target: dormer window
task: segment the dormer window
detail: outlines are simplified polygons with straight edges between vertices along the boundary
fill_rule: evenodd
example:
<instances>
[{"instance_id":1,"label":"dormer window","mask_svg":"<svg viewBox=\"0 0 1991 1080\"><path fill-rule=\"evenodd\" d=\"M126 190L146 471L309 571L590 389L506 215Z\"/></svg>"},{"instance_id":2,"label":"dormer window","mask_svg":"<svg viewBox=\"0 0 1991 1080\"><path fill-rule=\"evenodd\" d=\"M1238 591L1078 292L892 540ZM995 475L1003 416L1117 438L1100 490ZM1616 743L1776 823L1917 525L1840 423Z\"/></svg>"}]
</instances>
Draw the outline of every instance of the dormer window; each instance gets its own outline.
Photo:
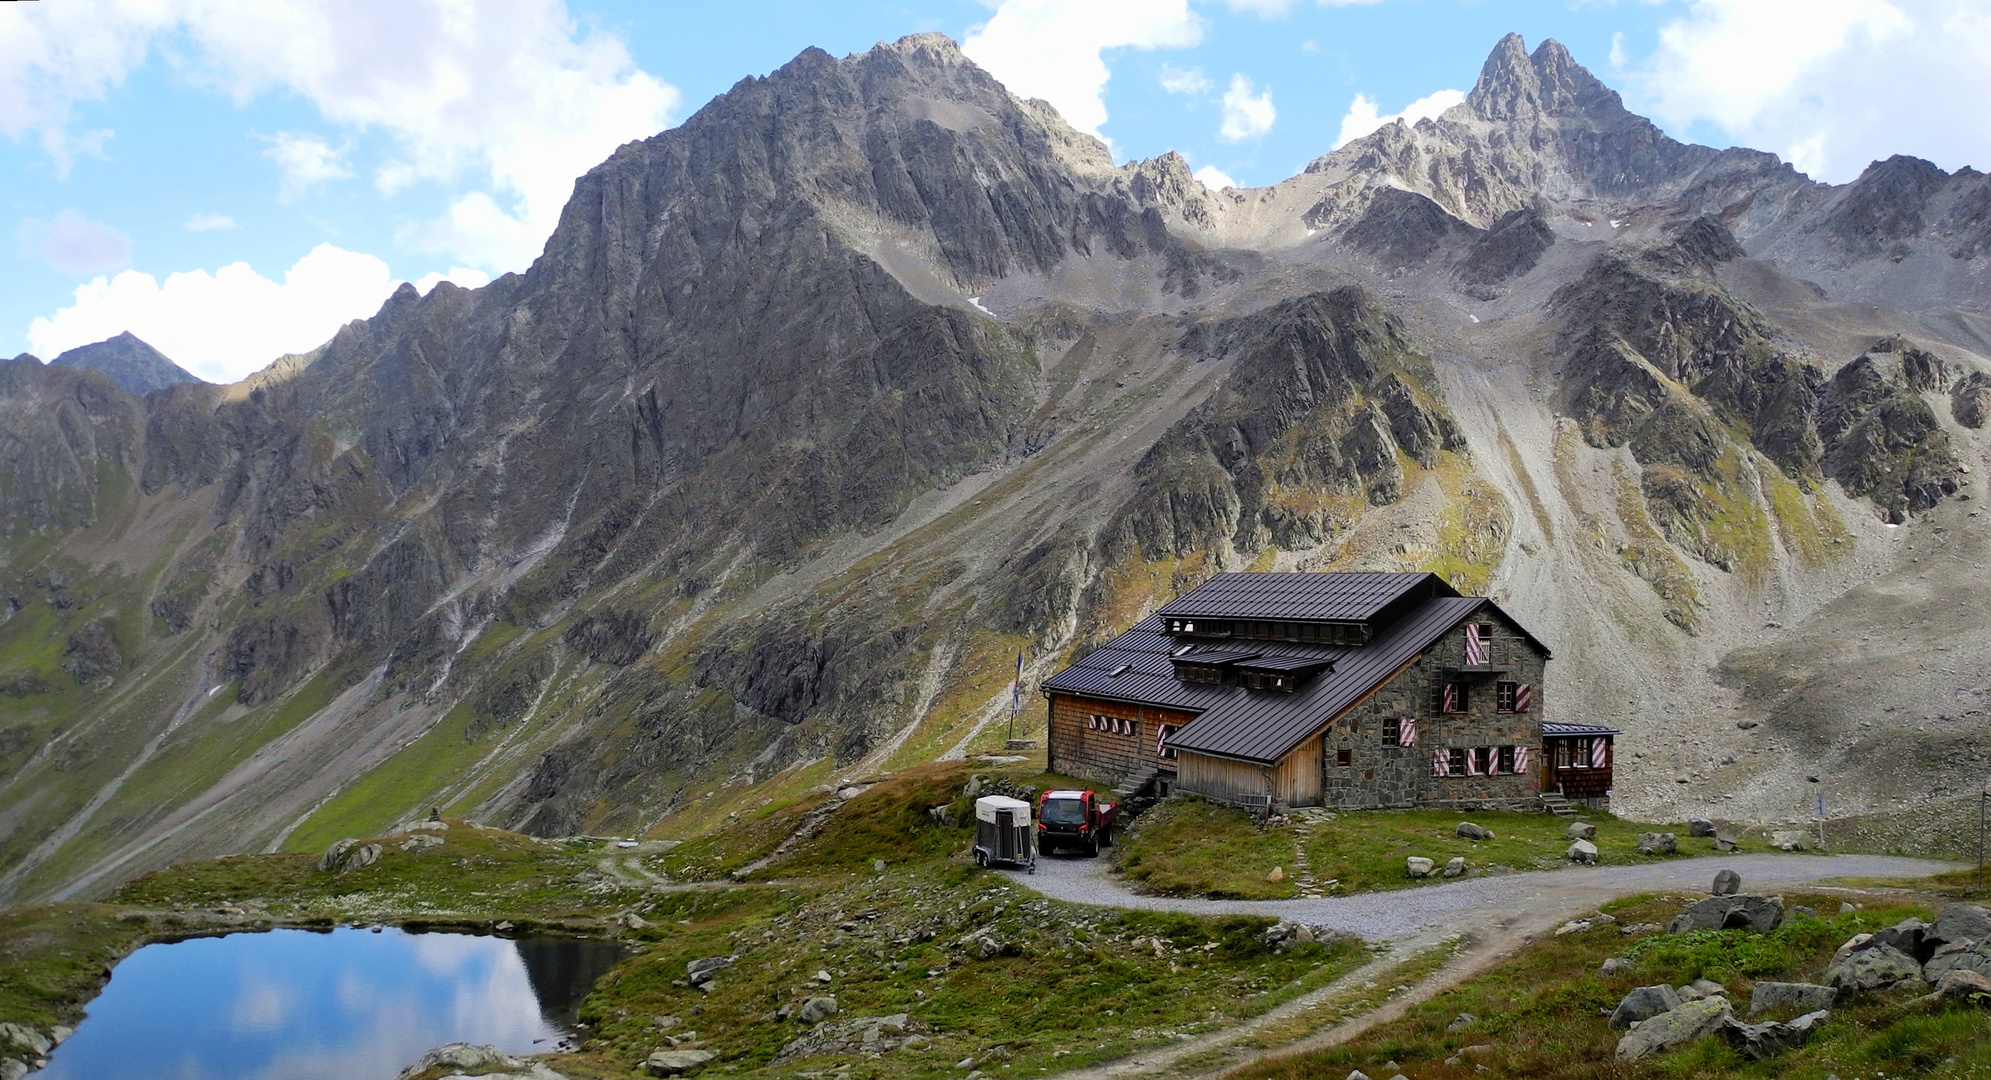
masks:
<instances>
[{"instance_id":1,"label":"dormer window","mask_svg":"<svg viewBox=\"0 0 1991 1080\"><path fill-rule=\"evenodd\" d=\"M1245 684L1249 689L1275 691L1291 693L1296 689L1297 682L1291 674L1277 674L1255 671L1245 671L1244 676Z\"/></svg>"}]
</instances>

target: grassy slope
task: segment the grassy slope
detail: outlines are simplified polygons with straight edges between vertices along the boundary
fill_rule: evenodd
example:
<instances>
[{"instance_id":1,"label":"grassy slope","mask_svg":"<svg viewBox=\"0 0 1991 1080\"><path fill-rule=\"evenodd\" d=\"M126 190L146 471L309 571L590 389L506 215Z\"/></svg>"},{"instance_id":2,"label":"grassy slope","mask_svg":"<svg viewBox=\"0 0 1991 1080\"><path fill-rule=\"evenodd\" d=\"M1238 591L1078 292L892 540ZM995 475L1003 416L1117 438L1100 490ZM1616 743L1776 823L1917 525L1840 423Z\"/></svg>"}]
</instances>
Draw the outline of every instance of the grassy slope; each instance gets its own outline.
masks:
<instances>
[{"instance_id":1,"label":"grassy slope","mask_svg":"<svg viewBox=\"0 0 1991 1080\"><path fill-rule=\"evenodd\" d=\"M1123 838L1119 865L1129 879L1145 890L1168 895L1279 899L1299 895L1293 875L1296 849L1304 841L1313 876L1318 883L1338 882L1332 893L1416 887L1444 880L1436 877L1414 882L1406 876L1405 859L1413 855L1430 858L1441 867L1452 857L1464 857L1469 875L1567 867L1567 822L1549 815L1487 812L1461 813L1422 810L1350 812L1312 826L1305 840L1294 825L1259 827L1242 811L1197 801L1175 800L1152 812ZM1711 841L1687 839L1685 826L1637 824L1602 813L1581 819L1596 825L1600 864L1631 863L1666 857L1637 854L1638 835L1650 831L1674 831L1681 855L1702 854ZM1456 825L1469 820L1493 831L1496 839L1472 842L1455 836ZM1287 880L1275 884L1266 878L1273 867L1283 867Z\"/></svg>"},{"instance_id":2,"label":"grassy slope","mask_svg":"<svg viewBox=\"0 0 1991 1080\"><path fill-rule=\"evenodd\" d=\"M1480 1063L1495 1076L1522 1076L1555 1080L1648 1077L1788 1077L1794 1080L1821 1080L1825 1077L1979 1076L1991 1069L1991 1015L1968 1004L1929 1010L1906 1003L1907 995L1841 1001L1829 1022L1808 1045L1767 1062L1752 1063L1717 1038L1636 1063L1615 1061L1616 1032L1602 1016L1635 986L1710 978L1724 984L1745 1015L1751 986L1758 980L1816 981L1835 947L1855 933L1871 931L1910 916L1934 918L1933 907L1910 902L1877 906L1831 918L1796 918L1769 936L1730 931L1624 937L1621 926L1642 921L1664 922L1682 906L1677 898L1641 897L1604 906L1619 923L1540 941L1486 975L1468 981L1340 1047L1254 1066L1238 1074L1251 1080L1312 1080L1360 1069L1373 1076L1392 1075L1381 1063L1392 1060L1410 1080L1467 1075ZM1597 974L1602 960L1617 954L1636 960L1632 972L1607 978ZM1836 912L1839 897L1791 895L1787 901ZM1475 1045L1462 1069L1444 1061ZM1463 1013L1477 1018L1455 1031L1450 1026ZM1749 1020L1788 1019L1788 1014L1764 1013Z\"/></svg>"}]
</instances>

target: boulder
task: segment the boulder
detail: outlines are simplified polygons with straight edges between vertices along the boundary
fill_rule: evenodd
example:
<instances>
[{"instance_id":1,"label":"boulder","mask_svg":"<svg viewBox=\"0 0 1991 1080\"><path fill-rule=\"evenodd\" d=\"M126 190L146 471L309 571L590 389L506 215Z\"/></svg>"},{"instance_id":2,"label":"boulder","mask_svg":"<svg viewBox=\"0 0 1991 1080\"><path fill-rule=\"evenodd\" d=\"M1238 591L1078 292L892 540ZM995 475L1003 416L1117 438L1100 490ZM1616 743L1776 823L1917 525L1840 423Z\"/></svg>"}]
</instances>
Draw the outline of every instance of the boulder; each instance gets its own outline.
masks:
<instances>
[{"instance_id":1,"label":"boulder","mask_svg":"<svg viewBox=\"0 0 1991 1080\"><path fill-rule=\"evenodd\" d=\"M1975 905L1956 903L1947 905L1940 912L1931 936L1939 943L1969 942L1973 943L1991 940L1991 911Z\"/></svg>"},{"instance_id":2,"label":"boulder","mask_svg":"<svg viewBox=\"0 0 1991 1080\"><path fill-rule=\"evenodd\" d=\"M1494 834L1489 830L1477 824L1470 822L1460 822L1454 830L1457 837L1473 840L1487 840L1494 839Z\"/></svg>"},{"instance_id":3,"label":"boulder","mask_svg":"<svg viewBox=\"0 0 1991 1080\"><path fill-rule=\"evenodd\" d=\"M1566 858L1587 865L1594 865L1598 860L1598 848L1587 839L1577 839L1569 845L1566 851Z\"/></svg>"},{"instance_id":4,"label":"boulder","mask_svg":"<svg viewBox=\"0 0 1991 1080\"><path fill-rule=\"evenodd\" d=\"M1448 1023L1445 1030L1449 1034L1454 1034L1467 1028L1477 1022L1477 1017L1469 1013L1461 1013Z\"/></svg>"},{"instance_id":5,"label":"boulder","mask_svg":"<svg viewBox=\"0 0 1991 1080\"><path fill-rule=\"evenodd\" d=\"M1601 965L1599 971L1600 976L1607 977L1614 977L1632 972L1636 967L1635 962L1626 957L1611 957L1604 960Z\"/></svg>"},{"instance_id":6,"label":"boulder","mask_svg":"<svg viewBox=\"0 0 1991 1080\"><path fill-rule=\"evenodd\" d=\"M408 837L398 845L403 852L414 852L442 846L445 842L443 838L429 833L417 833Z\"/></svg>"},{"instance_id":7,"label":"boulder","mask_svg":"<svg viewBox=\"0 0 1991 1080\"><path fill-rule=\"evenodd\" d=\"M1609 1027L1618 1030L1628 1030L1634 1023L1645 1021L1678 1008L1682 1003L1675 990L1670 985L1639 986L1624 997L1609 1018Z\"/></svg>"},{"instance_id":8,"label":"boulder","mask_svg":"<svg viewBox=\"0 0 1991 1080\"><path fill-rule=\"evenodd\" d=\"M1800 918L1817 919L1821 917L1816 910L1804 905L1792 905L1786 909L1786 919L1793 919Z\"/></svg>"},{"instance_id":9,"label":"boulder","mask_svg":"<svg viewBox=\"0 0 1991 1080\"><path fill-rule=\"evenodd\" d=\"M1911 957L1890 946L1870 941L1866 946L1836 962L1826 972L1825 983L1842 990L1855 993L1878 992L1922 977L1922 967Z\"/></svg>"},{"instance_id":10,"label":"boulder","mask_svg":"<svg viewBox=\"0 0 1991 1080\"><path fill-rule=\"evenodd\" d=\"M834 996L822 996L811 998L805 1002L798 1014L798 1018L803 1024L814 1025L836 1015L838 1011L838 1005Z\"/></svg>"},{"instance_id":11,"label":"boulder","mask_svg":"<svg viewBox=\"0 0 1991 1080\"><path fill-rule=\"evenodd\" d=\"M736 958L729 956L712 956L696 959L687 963L687 980L696 986L711 981L720 972L733 966Z\"/></svg>"},{"instance_id":12,"label":"boulder","mask_svg":"<svg viewBox=\"0 0 1991 1080\"><path fill-rule=\"evenodd\" d=\"M1740 875L1732 869L1724 869L1717 872L1713 880L1711 895L1718 896L1731 896L1736 894L1739 890L1741 883Z\"/></svg>"},{"instance_id":13,"label":"boulder","mask_svg":"<svg viewBox=\"0 0 1991 1080\"><path fill-rule=\"evenodd\" d=\"M1280 883L1284 881L1286 876L1282 866L1275 866L1267 873L1266 880L1271 883Z\"/></svg>"},{"instance_id":14,"label":"boulder","mask_svg":"<svg viewBox=\"0 0 1991 1080\"><path fill-rule=\"evenodd\" d=\"M1443 870L1443 876L1447 878L1459 877L1464 874L1466 867L1466 862L1463 857L1452 857L1446 864Z\"/></svg>"},{"instance_id":15,"label":"boulder","mask_svg":"<svg viewBox=\"0 0 1991 1080\"><path fill-rule=\"evenodd\" d=\"M378 843L366 843L350 849L339 863L337 873L343 874L355 871L378 861L382 853L382 846Z\"/></svg>"},{"instance_id":16,"label":"boulder","mask_svg":"<svg viewBox=\"0 0 1991 1080\"><path fill-rule=\"evenodd\" d=\"M1931 926L1919 919L1911 917L1874 933L1870 939L1891 946L1925 964L1930 958L1938 943L1930 936Z\"/></svg>"},{"instance_id":17,"label":"boulder","mask_svg":"<svg viewBox=\"0 0 1991 1080\"><path fill-rule=\"evenodd\" d=\"M1800 830L1777 830L1770 833L1769 842L1771 846L1781 851L1794 852L1810 850L1813 845L1810 835Z\"/></svg>"},{"instance_id":18,"label":"boulder","mask_svg":"<svg viewBox=\"0 0 1991 1080\"><path fill-rule=\"evenodd\" d=\"M54 1047L53 1041L37 1029L15 1022L0 1023L0 1049L9 1050L22 1056L42 1057L47 1055Z\"/></svg>"},{"instance_id":19,"label":"boulder","mask_svg":"<svg viewBox=\"0 0 1991 1080\"><path fill-rule=\"evenodd\" d=\"M1641 833L1638 842L1639 854L1650 856L1675 854L1677 849L1676 835L1670 832L1662 833Z\"/></svg>"},{"instance_id":20,"label":"boulder","mask_svg":"<svg viewBox=\"0 0 1991 1080\"><path fill-rule=\"evenodd\" d=\"M1991 940L1974 943L1962 942L1947 942L1937 946L1932 952L1924 968L1924 978L1933 983L1948 974L1961 971L1972 971L1991 977Z\"/></svg>"},{"instance_id":21,"label":"boulder","mask_svg":"<svg viewBox=\"0 0 1991 1080\"><path fill-rule=\"evenodd\" d=\"M1722 1029L1724 1035L1739 1052L1752 1060L1763 1061L1803 1044L1817 1028L1828 1021L1831 1013L1821 1010L1804 1014L1786 1023L1747 1024L1730 1016L1724 1022Z\"/></svg>"},{"instance_id":22,"label":"boulder","mask_svg":"<svg viewBox=\"0 0 1991 1080\"><path fill-rule=\"evenodd\" d=\"M401 1072L398 1080L429 1074L438 1069L449 1069L452 1076L472 1075L493 1080L566 1080L563 1076L543 1063L514 1057L494 1046L463 1043L451 1043L430 1050L417 1062Z\"/></svg>"},{"instance_id":23,"label":"boulder","mask_svg":"<svg viewBox=\"0 0 1991 1080\"><path fill-rule=\"evenodd\" d=\"M1658 1014L1640 1023L1618 1041L1616 1053L1617 1059L1629 1061L1641 1059L1652 1054L1676 1048L1720 1031L1732 1014L1730 1003L1724 997L1713 997L1685 1003L1672 1010Z\"/></svg>"},{"instance_id":24,"label":"boulder","mask_svg":"<svg viewBox=\"0 0 1991 1080\"><path fill-rule=\"evenodd\" d=\"M1705 819L1696 818L1688 821L1688 835L1693 838L1705 838L1714 837L1716 830L1712 821Z\"/></svg>"},{"instance_id":25,"label":"boulder","mask_svg":"<svg viewBox=\"0 0 1991 1080\"><path fill-rule=\"evenodd\" d=\"M317 864L319 870L323 872L335 872L349 851L360 843L356 838L346 838L336 842L326 849Z\"/></svg>"},{"instance_id":26,"label":"boulder","mask_svg":"<svg viewBox=\"0 0 1991 1080\"><path fill-rule=\"evenodd\" d=\"M657 1077L678 1076L690 1072L716 1059L718 1055L713 1051L698 1049L661 1050L650 1055L644 1065L650 1074Z\"/></svg>"},{"instance_id":27,"label":"boulder","mask_svg":"<svg viewBox=\"0 0 1991 1080\"><path fill-rule=\"evenodd\" d=\"M0 1080L20 1080L27 1075L30 1070L27 1064L19 1060L11 1058L0 1058Z\"/></svg>"},{"instance_id":28,"label":"boulder","mask_svg":"<svg viewBox=\"0 0 1991 1080\"><path fill-rule=\"evenodd\" d=\"M1431 859L1413 856L1406 859L1406 872L1408 877L1412 879L1421 879L1429 876L1435 868L1435 863Z\"/></svg>"},{"instance_id":29,"label":"boulder","mask_svg":"<svg viewBox=\"0 0 1991 1080\"><path fill-rule=\"evenodd\" d=\"M1792 1009L1808 1012L1829 1008L1834 1002L1837 992L1833 987L1808 983L1760 981L1755 983L1751 993L1749 1013Z\"/></svg>"},{"instance_id":30,"label":"boulder","mask_svg":"<svg viewBox=\"0 0 1991 1080\"><path fill-rule=\"evenodd\" d=\"M1682 1000L1687 1000L1690 992L1696 1000L1702 997L1719 996L1726 996L1728 992L1725 986L1717 982L1703 978L1699 978L1680 988Z\"/></svg>"},{"instance_id":31,"label":"boulder","mask_svg":"<svg viewBox=\"0 0 1991 1080\"><path fill-rule=\"evenodd\" d=\"M1952 1001L1971 998L1975 995L1986 995L1977 999L1980 1004L1991 1003L1991 977L1972 970L1953 970L1942 975L1935 983L1935 992L1928 997L1936 1001Z\"/></svg>"},{"instance_id":32,"label":"boulder","mask_svg":"<svg viewBox=\"0 0 1991 1080\"><path fill-rule=\"evenodd\" d=\"M1726 852L1733 852L1739 850L1739 845L1733 833L1726 831L1717 830L1714 839L1714 846L1717 851Z\"/></svg>"},{"instance_id":33,"label":"boulder","mask_svg":"<svg viewBox=\"0 0 1991 1080\"><path fill-rule=\"evenodd\" d=\"M1565 833L1567 839L1587 841L1594 840L1597 832L1596 826L1592 823L1580 821L1574 821L1569 824Z\"/></svg>"},{"instance_id":34,"label":"boulder","mask_svg":"<svg viewBox=\"0 0 1991 1080\"><path fill-rule=\"evenodd\" d=\"M1721 896L1717 895L1689 904L1668 926L1668 932L1676 934L1700 930L1743 929L1765 934L1777 928L1783 917L1783 903L1781 898L1750 895Z\"/></svg>"}]
</instances>

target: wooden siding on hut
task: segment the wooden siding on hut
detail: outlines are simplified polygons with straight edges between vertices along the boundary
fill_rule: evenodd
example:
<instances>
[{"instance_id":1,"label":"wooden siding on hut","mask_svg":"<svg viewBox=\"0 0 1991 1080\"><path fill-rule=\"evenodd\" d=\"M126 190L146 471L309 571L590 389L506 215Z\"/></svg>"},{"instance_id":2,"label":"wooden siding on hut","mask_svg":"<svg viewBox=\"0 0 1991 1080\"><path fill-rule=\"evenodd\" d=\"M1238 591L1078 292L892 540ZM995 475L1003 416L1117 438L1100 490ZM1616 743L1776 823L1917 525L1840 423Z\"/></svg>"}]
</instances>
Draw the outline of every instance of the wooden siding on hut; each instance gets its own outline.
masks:
<instances>
[{"instance_id":1,"label":"wooden siding on hut","mask_svg":"<svg viewBox=\"0 0 1991 1080\"><path fill-rule=\"evenodd\" d=\"M1194 719L1192 714L1156 707L1105 701L1063 694L1052 694L1049 702L1048 769L1052 772L1110 784L1154 771L1175 771L1177 760L1160 756L1156 743L1161 724L1180 728ZM1096 716L1122 721L1124 728L1096 728L1091 719Z\"/></svg>"}]
</instances>

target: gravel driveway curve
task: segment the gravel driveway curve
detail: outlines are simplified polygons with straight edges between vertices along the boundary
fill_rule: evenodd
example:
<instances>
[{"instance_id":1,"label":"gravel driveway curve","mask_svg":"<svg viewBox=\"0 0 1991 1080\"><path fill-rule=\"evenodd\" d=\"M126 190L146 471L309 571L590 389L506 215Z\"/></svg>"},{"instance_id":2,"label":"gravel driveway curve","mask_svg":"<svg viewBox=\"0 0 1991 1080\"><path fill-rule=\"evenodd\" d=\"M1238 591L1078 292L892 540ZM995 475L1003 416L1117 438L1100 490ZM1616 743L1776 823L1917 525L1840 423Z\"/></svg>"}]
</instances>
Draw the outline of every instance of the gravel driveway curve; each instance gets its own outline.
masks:
<instances>
[{"instance_id":1,"label":"gravel driveway curve","mask_svg":"<svg viewBox=\"0 0 1991 1080\"><path fill-rule=\"evenodd\" d=\"M1394 939L1448 926L1463 930L1506 912L1555 910L1576 912L1617 896L1645 892L1706 893L1717 870L1730 869L1741 875L1743 892L1769 893L1838 878L1915 878L1955 869L1958 864L1907 858L1853 854L1823 855L1745 854L1665 860L1650 863L1525 872L1464 879L1406 889L1335 897L1259 901L1176 898L1137 895L1108 875L1108 860L1066 856L1040 857L1035 874L1006 871L1018 883L1054 899L1090 905L1199 914L1245 914L1275 917L1328 928L1372 940Z\"/></svg>"}]
</instances>

